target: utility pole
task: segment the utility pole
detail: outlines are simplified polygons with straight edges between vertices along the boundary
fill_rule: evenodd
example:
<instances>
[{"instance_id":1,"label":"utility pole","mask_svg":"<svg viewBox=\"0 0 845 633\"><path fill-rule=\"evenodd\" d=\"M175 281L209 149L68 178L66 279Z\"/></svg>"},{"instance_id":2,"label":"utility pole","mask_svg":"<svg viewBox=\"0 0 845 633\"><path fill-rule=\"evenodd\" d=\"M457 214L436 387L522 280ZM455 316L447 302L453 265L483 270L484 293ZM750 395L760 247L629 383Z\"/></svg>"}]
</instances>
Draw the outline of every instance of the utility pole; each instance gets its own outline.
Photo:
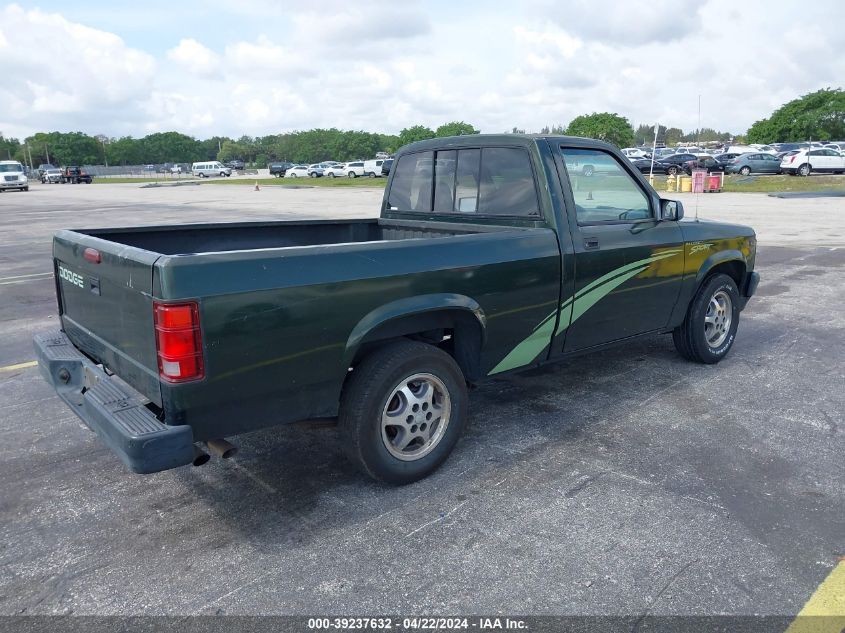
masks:
<instances>
[{"instance_id":1,"label":"utility pole","mask_svg":"<svg viewBox=\"0 0 845 633\"><path fill-rule=\"evenodd\" d=\"M696 139L696 146L700 148L700 140L701 118L701 93L698 96L698 123Z\"/></svg>"},{"instance_id":2,"label":"utility pole","mask_svg":"<svg viewBox=\"0 0 845 633\"><path fill-rule=\"evenodd\" d=\"M45 143L45 151L48 165L49 164L51 164L49 154L48 144Z\"/></svg>"}]
</instances>

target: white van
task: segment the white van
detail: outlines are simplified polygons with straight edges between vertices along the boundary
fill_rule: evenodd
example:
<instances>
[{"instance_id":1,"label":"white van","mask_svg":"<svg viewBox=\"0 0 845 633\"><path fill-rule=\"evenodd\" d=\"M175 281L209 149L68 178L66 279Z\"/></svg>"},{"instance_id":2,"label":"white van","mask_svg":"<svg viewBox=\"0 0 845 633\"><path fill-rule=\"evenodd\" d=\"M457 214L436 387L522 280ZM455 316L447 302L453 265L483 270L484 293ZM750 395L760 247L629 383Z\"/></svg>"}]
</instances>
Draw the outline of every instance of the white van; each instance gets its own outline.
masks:
<instances>
[{"instance_id":1,"label":"white van","mask_svg":"<svg viewBox=\"0 0 845 633\"><path fill-rule=\"evenodd\" d=\"M385 159L377 159L375 160L370 160L364 161L364 174L370 177L382 177L382 165Z\"/></svg>"},{"instance_id":2,"label":"white van","mask_svg":"<svg viewBox=\"0 0 845 633\"><path fill-rule=\"evenodd\" d=\"M211 161L207 162L196 162L192 164L192 175L202 178L213 176L227 177L231 175L231 169L218 161Z\"/></svg>"}]
</instances>

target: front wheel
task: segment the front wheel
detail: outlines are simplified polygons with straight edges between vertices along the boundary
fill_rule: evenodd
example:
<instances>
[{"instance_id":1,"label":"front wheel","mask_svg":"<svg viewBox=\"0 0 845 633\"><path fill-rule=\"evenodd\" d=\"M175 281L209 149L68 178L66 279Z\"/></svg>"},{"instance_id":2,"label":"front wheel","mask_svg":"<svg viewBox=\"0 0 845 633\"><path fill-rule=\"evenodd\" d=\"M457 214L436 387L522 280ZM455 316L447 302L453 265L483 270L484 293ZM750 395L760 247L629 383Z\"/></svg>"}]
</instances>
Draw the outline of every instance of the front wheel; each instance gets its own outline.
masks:
<instances>
[{"instance_id":1,"label":"front wheel","mask_svg":"<svg viewBox=\"0 0 845 633\"><path fill-rule=\"evenodd\" d=\"M743 166L739 171L739 173L743 176L747 176L751 173L751 169L747 166Z\"/></svg>"},{"instance_id":2,"label":"front wheel","mask_svg":"<svg viewBox=\"0 0 845 633\"><path fill-rule=\"evenodd\" d=\"M351 178L356 178L357 176L357 175L354 171L350 171L349 173L348 171L348 177Z\"/></svg>"},{"instance_id":3,"label":"front wheel","mask_svg":"<svg viewBox=\"0 0 845 633\"><path fill-rule=\"evenodd\" d=\"M333 172L329 172L328 176L333 179L336 177L335 173Z\"/></svg>"},{"instance_id":4,"label":"front wheel","mask_svg":"<svg viewBox=\"0 0 845 633\"><path fill-rule=\"evenodd\" d=\"M344 450L349 458L361 471L377 480L396 485L408 484L428 476L444 462L453 449L466 423L468 398L466 383L460 368L450 355L434 346L406 339L383 346L367 356L353 371L343 391L339 417L339 429Z\"/></svg>"},{"instance_id":5,"label":"front wheel","mask_svg":"<svg viewBox=\"0 0 845 633\"><path fill-rule=\"evenodd\" d=\"M667 174L672 176L677 175L678 171L678 168L674 166L667 168Z\"/></svg>"},{"instance_id":6,"label":"front wheel","mask_svg":"<svg viewBox=\"0 0 845 633\"><path fill-rule=\"evenodd\" d=\"M735 282L729 275L718 273L708 278L699 289L690 305L684 322L673 331L673 341L679 353L688 360L708 364L716 363L726 356L734 342L738 326L740 311L739 307L740 301L739 292Z\"/></svg>"}]
</instances>

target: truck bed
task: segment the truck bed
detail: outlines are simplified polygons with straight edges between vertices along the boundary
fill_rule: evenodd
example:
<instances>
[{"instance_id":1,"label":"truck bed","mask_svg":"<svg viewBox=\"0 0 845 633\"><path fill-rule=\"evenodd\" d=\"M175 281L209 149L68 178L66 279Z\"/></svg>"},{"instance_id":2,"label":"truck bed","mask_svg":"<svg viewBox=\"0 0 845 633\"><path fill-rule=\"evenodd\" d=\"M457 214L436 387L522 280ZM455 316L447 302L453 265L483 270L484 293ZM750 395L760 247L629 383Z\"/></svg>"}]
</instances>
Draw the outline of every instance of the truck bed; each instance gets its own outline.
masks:
<instances>
[{"instance_id":1,"label":"truck bed","mask_svg":"<svg viewBox=\"0 0 845 633\"><path fill-rule=\"evenodd\" d=\"M408 222L374 219L342 221L292 221L186 225L146 227L123 229L80 230L78 233L164 255L182 255L278 248L435 238L507 230L508 227L433 223Z\"/></svg>"}]
</instances>

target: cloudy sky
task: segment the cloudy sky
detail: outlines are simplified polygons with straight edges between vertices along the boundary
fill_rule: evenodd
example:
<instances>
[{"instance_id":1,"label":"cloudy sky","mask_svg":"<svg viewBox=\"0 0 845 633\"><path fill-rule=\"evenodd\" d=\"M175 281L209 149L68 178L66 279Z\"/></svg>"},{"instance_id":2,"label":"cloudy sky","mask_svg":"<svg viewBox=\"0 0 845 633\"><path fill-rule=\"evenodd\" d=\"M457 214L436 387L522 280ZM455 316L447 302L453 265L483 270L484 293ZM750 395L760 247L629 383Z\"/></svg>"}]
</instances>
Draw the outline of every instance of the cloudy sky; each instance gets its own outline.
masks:
<instances>
[{"instance_id":1,"label":"cloudy sky","mask_svg":"<svg viewBox=\"0 0 845 633\"><path fill-rule=\"evenodd\" d=\"M277 2L268 0L98 2L34 2L0 5L0 133L21 138L36 131L59 130L118 136L177 130L202 138L214 135L261 135L320 126L394 133L418 122L434 127L448 120L466 120L485 132L503 132L516 126L531 131L594 111L618 112L634 123L653 122L690 129L696 128L701 94L701 125L739 133L786 101L806 92L845 85L845 1L786 2L767 0L645 0L543 0L464 2L438 0Z\"/></svg>"}]
</instances>

